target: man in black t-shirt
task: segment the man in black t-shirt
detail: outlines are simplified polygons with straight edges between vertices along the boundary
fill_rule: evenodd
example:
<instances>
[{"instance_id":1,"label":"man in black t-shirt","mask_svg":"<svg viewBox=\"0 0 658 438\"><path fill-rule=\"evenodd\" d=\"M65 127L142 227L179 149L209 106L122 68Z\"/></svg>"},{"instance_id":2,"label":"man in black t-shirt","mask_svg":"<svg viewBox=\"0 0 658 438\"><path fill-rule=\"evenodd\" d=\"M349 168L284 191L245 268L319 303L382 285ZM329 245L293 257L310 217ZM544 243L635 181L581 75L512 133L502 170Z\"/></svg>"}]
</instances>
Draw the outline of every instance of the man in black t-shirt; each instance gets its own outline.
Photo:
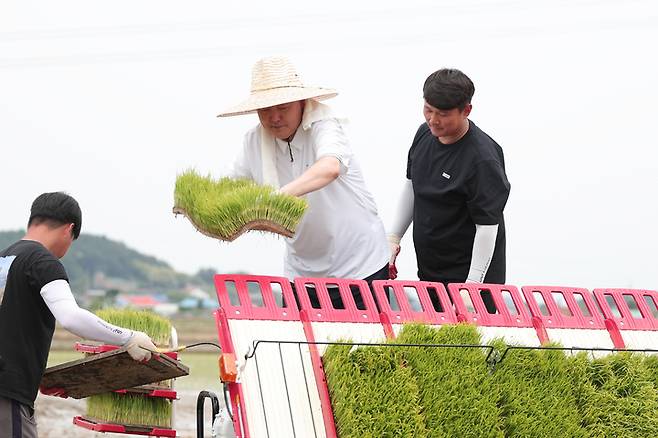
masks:
<instances>
[{"instance_id":1,"label":"man in black t-shirt","mask_svg":"<svg viewBox=\"0 0 658 438\"><path fill-rule=\"evenodd\" d=\"M41 194L33 203L25 237L0 252L0 436L16 438L37 438L33 405L46 364L56 320L66 329L83 338L118 345L124 345L133 359L143 361L150 359L150 352L156 348L146 334L111 325L87 311L79 308L71 292L66 271L59 260L65 255L73 241L79 236L81 227L81 211L76 200L61 192Z\"/></svg>"},{"instance_id":2,"label":"man in black t-shirt","mask_svg":"<svg viewBox=\"0 0 658 438\"><path fill-rule=\"evenodd\" d=\"M398 208L397 216L388 234L391 250L390 269L395 271L395 260L400 250L399 241L413 220L413 236L418 266L418 275L421 280L454 283L472 282L501 284L505 282L505 229L503 211L509 195L510 185L506 177L503 151L497 143L467 118L472 110L471 99L474 93L474 85L466 75L455 69L441 69L430 75L425 82L423 89L425 122L418 129L408 155L406 181Z\"/></svg>"}]
</instances>

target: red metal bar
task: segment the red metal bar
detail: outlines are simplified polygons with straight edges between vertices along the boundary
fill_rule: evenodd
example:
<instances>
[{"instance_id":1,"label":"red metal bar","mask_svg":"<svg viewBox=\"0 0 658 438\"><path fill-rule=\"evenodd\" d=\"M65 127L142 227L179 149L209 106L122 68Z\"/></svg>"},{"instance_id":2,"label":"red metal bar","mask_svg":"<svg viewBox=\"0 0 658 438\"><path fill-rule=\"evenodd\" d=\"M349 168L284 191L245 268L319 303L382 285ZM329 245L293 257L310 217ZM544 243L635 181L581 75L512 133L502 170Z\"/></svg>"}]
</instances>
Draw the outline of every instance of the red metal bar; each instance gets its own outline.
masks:
<instances>
[{"instance_id":1,"label":"red metal bar","mask_svg":"<svg viewBox=\"0 0 658 438\"><path fill-rule=\"evenodd\" d=\"M587 289L561 286L523 286L522 290L532 315L542 320L543 324L548 328L593 329L605 329L604 319L596 305L592 294ZM549 315L545 315L540 309L540 307L535 297L535 293L539 294L544 302ZM567 308L563 310L561 310L554 298L554 294L563 297ZM581 297L589 315L585 314L581 309L576 300L576 294Z\"/></svg>"},{"instance_id":2,"label":"red metal bar","mask_svg":"<svg viewBox=\"0 0 658 438\"><path fill-rule=\"evenodd\" d=\"M443 284L434 282L389 280L377 280L373 282L373 290L381 311L387 315L392 323L418 322L436 325L451 323L457 323L457 317L452 304ZM413 289L418 297L422 310L417 312L413 309L405 289ZM429 289L434 289L440 304L443 310L439 312L435 309L429 294ZM392 291L400 310L392 310L386 291L387 287Z\"/></svg>"},{"instance_id":3,"label":"red metal bar","mask_svg":"<svg viewBox=\"0 0 658 438\"><path fill-rule=\"evenodd\" d=\"M459 320L474 323L485 326L534 328L530 312L527 309L521 294L515 286L511 285L468 283L453 283L448 285L449 292L456 309ZM482 292L490 293L496 308L496 313L489 313L482 297ZM466 291L475 310L471 311L467 308L460 291ZM508 292L512 300L514 313L513 314L504 299L503 292Z\"/></svg>"},{"instance_id":4,"label":"red metal bar","mask_svg":"<svg viewBox=\"0 0 658 438\"><path fill-rule=\"evenodd\" d=\"M241 384L236 382L228 382L227 387L229 394L229 398L233 415L233 424L236 438L250 438L249 428L247 420L246 410L243 402L244 398ZM216 324L220 346L223 353L230 353L235 354L235 349L230 334L226 312L222 307L213 312Z\"/></svg>"},{"instance_id":5,"label":"red metal bar","mask_svg":"<svg viewBox=\"0 0 658 438\"><path fill-rule=\"evenodd\" d=\"M276 320L299 320L299 314L289 280L283 277L227 274L223 275L215 275L214 279L220 307L224 309L227 315L231 319ZM263 306L254 305L249 288L250 283L258 286L256 293L260 293L263 302ZM281 307L276 302L272 289L272 284L278 284L281 289L285 306ZM239 304L232 304L230 294L226 285L230 283L234 284Z\"/></svg>"},{"instance_id":6,"label":"red metal bar","mask_svg":"<svg viewBox=\"0 0 658 438\"><path fill-rule=\"evenodd\" d=\"M166 398L172 400L177 399L177 394L175 390L156 389L148 391L149 392L132 391L129 389L121 389L113 391L113 392L121 394L134 394L138 393L142 396L158 398Z\"/></svg>"},{"instance_id":7,"label":"red metal bar","mask_svg":"<svg viewBox=\"0 0 658 438\"><path fill-rule=\"evenodd\" d=\"M387 313L381 312L379 316L380 316L380 321L383 327L385 335L387 339L395 339L396 337L390 318L390 317Z\"/></svg>"},{"instance_id":8,"label":"red metal bar","mask_svg":"<svg viewBox=\"0 0 658 438\"><path fill-rule=\"evenodd\" d=\"M651 290L599 288L593 291L594 296L606 319L614 321L620 330L658 330L658 320L654 315L654 313L647 303L647 299L653 301L654 306L658 305L658 292ZM635 301L640 315L634 315L626 301L625 296ZM621 316L615 315L610 306L607 297L611 298L615 304Z\"/></svg>"},{"instance_id":9,"label":"red metal bar","mask_svg":"<svg viewBox=\"0 0 658 438\"><path fill-rule=\"evenodd\" d=\"M370 323L380 323L376 306L367 282L360 280L329 278L296 278L294 282L296 291L300 301L301 310L307 310L307 315L310 321L320 321ZM337 286L345 309L335 309L332 305L327 286ZM306 288L307 284L315 289L320 303L321 308L313 308ZM350 287L357 287L362 297L365 309L357 309Z\"/></svg>"}]
</instances>

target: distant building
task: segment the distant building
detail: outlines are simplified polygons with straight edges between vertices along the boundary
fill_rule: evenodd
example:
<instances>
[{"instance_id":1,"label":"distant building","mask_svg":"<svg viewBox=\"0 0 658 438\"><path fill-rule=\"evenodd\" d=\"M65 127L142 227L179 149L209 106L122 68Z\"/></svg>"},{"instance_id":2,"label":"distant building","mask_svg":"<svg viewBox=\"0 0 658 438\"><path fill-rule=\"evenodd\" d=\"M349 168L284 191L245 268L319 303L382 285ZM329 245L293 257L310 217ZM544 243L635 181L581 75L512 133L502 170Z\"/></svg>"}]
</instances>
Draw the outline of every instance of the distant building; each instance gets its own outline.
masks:
<instances>
[{"instance_id":1,"label":"distant building","mask_svg":"<svg viewBox=\"0 0 658 438\"><path fill-rule=\"evenodd\" d=\"M174 303L161 303L153 306L153 311L163 316L168 317L172 316L179 312L179 305Z\"/></svg>"},{"instance_id":2,"label":"distant building","mask_svg":"<svg viewBox=\"0 0 658 438\"><path fill-rule=\"evenodd\" d=\"M116 301L119 307L127 307L142 310L150 310L164 316L171 316L177 313L180 309L178 304L168 302L166 297L153 295L124 295L119 296Z\"/></svg>"},{"instance_id":3,"label":"distant building","mask_svg":"<svg viewBox=\"0 0 658 438\"><path fill-rule=\"evenodd\" d=\"M117 299L117 304L122 307L132 307L138 309L153 309L157 305L163 303L155 297L151 295L120 295Z\"/></svg>"}]
</instances>

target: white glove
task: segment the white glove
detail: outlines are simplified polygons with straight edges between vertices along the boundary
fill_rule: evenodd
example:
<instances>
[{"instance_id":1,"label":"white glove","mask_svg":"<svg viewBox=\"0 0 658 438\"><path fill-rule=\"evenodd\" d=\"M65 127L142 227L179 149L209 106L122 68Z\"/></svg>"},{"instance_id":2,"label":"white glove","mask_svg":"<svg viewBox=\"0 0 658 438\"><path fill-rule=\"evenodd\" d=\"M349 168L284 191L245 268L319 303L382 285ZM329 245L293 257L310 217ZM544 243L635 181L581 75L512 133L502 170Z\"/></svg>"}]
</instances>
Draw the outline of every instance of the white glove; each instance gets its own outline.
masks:
<instances>
[{"instance_id":1,"label":"white glove","mask_svg":"<svg viewBox=\"0 0 658 438\"><path fill-rule=\"evenodd\" d=\"M134 330L132 335L124 345L132 358L137 361L144 362L150 360L152 351L157 351L157 347L153 343L150 338L146 333Z\"/></svg>"}]
</instances>

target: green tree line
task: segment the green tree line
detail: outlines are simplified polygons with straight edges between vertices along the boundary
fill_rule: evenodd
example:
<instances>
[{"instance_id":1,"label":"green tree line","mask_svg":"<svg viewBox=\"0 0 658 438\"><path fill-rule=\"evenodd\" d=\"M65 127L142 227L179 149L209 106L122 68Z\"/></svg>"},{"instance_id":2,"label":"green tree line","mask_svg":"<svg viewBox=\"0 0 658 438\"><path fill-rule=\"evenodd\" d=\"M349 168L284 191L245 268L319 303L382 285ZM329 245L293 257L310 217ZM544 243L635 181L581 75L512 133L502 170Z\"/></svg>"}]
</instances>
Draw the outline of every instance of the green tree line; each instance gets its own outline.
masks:
<instances>
[{"instance_id":1,"label":"green tree line","mask_svg":"<svg viewBox=\"0 0 658 438\"><path fill-rule=\"evenodd\" d=\"M155 257L143 254L131 248L120 242L101 236L90 234L83 234L71 247L69 251L62 261L67 270L72 288L75 294L84 292L94 286L94 277L100 274L112 279L135 285L135 288L145 290L155 290L166 293L174 293L189 284L203 286L207 289L212 287L212 276L217 272L213 268L200 269L195 275L189 275L177 272L165 262ZM21 230L13 231L0 231L0 251L24 236L25 231Z\"/></svg>"}]
</instances>

